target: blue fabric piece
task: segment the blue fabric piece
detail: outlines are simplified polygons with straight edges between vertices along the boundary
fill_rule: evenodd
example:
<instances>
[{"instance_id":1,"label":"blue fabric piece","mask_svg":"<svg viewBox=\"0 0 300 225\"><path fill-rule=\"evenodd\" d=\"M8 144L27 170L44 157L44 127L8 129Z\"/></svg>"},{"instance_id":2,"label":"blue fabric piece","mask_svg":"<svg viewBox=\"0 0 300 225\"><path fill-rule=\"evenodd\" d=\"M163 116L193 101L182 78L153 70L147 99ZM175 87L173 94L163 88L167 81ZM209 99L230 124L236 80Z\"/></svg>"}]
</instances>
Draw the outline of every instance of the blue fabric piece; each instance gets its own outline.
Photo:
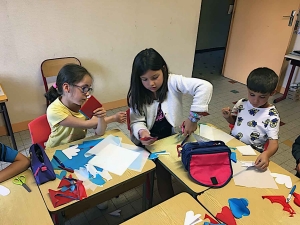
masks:
<instances>
[{"instance_id":1,"label":"blue fabric piece","mask_svg":"<svg viewBox=\"0 0 300 225\"><path fill-rule=\"evenodd\" d=\"M242 216L246 216L250 215L250 210L247 208L248 204L248 200L245 198L230 198L228 201L230 209L231 209L232 213L233 214L235 218L240 219L238 218L242 218Z\"/></svg>"},{"instance_id":2,"label":"blue fabric piece","mask_svg":"<svg viewBox=\"0 0 300 225\"><path fill-rule=\"evenodd\" d=\"M98 185L104 185L105 184L105 180L98 174L97 173L95 178L91 177L93 176L91 174L89 180L95 184Z\"/></svg>"},{"instance_id":3,"label":"blue fabric piece","mask_svg":"<svg viewBox=\"0 0 300 225\"><path fill-rule=\"evenodd\" d=\"M237 161L236 153L235 152L231 152L230 159L231 157L231 162L232 160L235 164Z\"/></svg>"},{"instance_id":4,"label":"blue fabric piece","mask_svg":"<svg viewBox=\"0 0 300 225\"><path fill-rule=\"evenodd\" d=\"M0 144L0 161L13 163L18 153L18 151L13 149L8 146L1 143Z\"/></svg>"},{"instance_id":5,"label":"blue fabric piece","mask_svg":"<svg viewBox=\"0 0 300 225\"><path fill-rule=\"evenodd\" d=\"M67 191L69 188L67 186L63 186L60 190L63 192Z\"/></svg>"},{"instance_id":6,"label":"blue fabric piece","mask_svg":"<svg viewBox=\"0 0 300 225\"><path fill-rule=\"evenodd\" d=\"M67 171L63 170L63 172L62 170L60 174L56 174L56 177L61 180L65 175L66 177Z\"/></svg>"},{"instance_id":7,"label":"blue fabric piece","mask_svg":"<svg viewBox=\"0 0 300 225\"><path fill-rule=\"evenodd\" d=\"M78 148L81 149L89 148L89 149L94 146L101 142L103 139L102 137L101 139L93 140L85 141L81 144L78 145Z\"/></svg>"}]
</instances>

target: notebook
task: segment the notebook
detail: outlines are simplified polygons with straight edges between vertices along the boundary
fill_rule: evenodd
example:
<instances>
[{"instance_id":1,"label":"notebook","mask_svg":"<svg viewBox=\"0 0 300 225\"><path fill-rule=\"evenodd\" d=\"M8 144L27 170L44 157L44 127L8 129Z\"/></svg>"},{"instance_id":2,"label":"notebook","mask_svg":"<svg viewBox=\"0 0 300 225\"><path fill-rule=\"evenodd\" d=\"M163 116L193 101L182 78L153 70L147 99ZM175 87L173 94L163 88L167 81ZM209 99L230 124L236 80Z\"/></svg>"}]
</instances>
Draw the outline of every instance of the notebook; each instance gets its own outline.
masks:
<instances>
[{"instance_id":1,"label":"notebook","mask_svg":"<svg viewBox=\"0 0 300 225\"><path fill-rule=\"evenodd\" d=\"M93 111L98 108L101 108L102 106L102 105L94 96L90 96L86 102L84 104L79 111L88 119L91 119L93 115Z\"/></svg>"}]
</instances>

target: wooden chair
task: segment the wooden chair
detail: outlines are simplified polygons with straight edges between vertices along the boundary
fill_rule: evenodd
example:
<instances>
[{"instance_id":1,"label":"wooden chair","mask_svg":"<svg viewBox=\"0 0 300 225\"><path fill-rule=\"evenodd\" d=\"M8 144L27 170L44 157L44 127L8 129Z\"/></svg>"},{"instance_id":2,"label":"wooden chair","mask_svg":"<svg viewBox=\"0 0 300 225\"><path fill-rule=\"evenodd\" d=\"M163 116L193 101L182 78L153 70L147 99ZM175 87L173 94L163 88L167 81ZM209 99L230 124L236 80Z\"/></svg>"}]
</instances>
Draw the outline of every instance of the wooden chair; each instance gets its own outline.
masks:
<instances>
[{"instance_id":1,"label":"wooden chair","mask_svg":"<svg viewBox=\"0 0 300 225\"><path fill-rule=\"evenodd\" d=\"M70 63L81 65L81 64L80 60L75 57L66 57L62 58L59 58L47 59L42 62L41 67L41 72L44 85L45 89L45 93L46 92L48 91L48 87L47 78L53 77L58 75L58 73L63 66ZM48 107L49 103L46 99L46 103Z\"/></svg>"}]
</instances>

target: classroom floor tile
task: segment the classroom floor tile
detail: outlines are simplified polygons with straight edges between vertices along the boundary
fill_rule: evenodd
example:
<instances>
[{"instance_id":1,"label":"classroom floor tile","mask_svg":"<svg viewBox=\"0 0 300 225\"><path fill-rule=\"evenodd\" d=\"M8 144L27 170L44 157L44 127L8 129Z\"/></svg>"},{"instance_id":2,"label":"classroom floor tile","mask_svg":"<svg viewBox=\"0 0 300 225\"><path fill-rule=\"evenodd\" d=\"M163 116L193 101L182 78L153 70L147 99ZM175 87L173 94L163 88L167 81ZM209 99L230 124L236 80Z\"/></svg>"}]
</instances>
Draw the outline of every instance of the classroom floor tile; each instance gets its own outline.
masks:
<instances>
[{"instance_id":1,"label":"classroom floor tile","mask_svg":"<svg viewBox=\"0 0 300 225\"><path fill-rule=\"evenodd\" d=\"M210 123L216 126L222 130L229 133L230 131L228 124L222 116L221 109L224 107L232 107L239 99L247 97L247 90L245 85L239 83L226 78L220 75L223 63L224 51L215 51L206 53L196 54L193 73L193 77L208 80L213 84L214 88L213 95L209 107L209 113L201 118L201 122L206 123ZM119 196L119 198L114 198L107 202L110 204L107 210L101 210L95 207L88 210L67 221L66 225L74 225L87 224L92 225L101 224L106 225L118 224L135 215L142 212L142 186L139 186ZM297 102L287 99L275 104L276 107L279 112L282 121L286 124L280 127L279 151L270 159L294 174L295 162L291 153L291 145L300 133L300 120L299 116L300 106L300 101ZM31 144L29 131L15 132L15 137L19 151L28 157L28 151ZM183 95L183 108L184 116L188 117L192 100L191 96ZM129 137L130 134L125 124L110 123L106 129L119 129ZM173 178L173 186L176 194L185 191L184 187ZM153 201L154 205L161 203L160 197L158 193L156 183L154 189L154 197ZM112 115L120 111L126 111L127 107L120 108L106 111L108 116ZM1 136L0 142L12 146L10 138L6 136ZM121 217L114 217L108 214L117 209L121 209ZM94 129L88 130L87 136L94 136ZM0 163L0 169L7 167L10 163ZM269 99L271 103L277 97L282 95L278 94ZM229 92L234 89L236 93Z\"/></svg>"}]
</instances>

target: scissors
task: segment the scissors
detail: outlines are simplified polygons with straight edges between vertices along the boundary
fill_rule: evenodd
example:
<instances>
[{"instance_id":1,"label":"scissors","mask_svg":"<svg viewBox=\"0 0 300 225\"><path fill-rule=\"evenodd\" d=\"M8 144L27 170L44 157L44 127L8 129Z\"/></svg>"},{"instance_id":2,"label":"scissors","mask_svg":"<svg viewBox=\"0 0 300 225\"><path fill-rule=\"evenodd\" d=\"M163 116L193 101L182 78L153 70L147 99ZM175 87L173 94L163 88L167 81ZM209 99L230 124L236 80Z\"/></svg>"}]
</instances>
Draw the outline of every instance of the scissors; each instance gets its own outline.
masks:
<instances>
[{"instance_id":1,"label":"scissors","mask_svg":"<svg viewBox=\"0 0 300 225\"><path fill-rule=\"evenodd\" d=\"M181 125L181 130L177 133L176 137L178 141L179 140L182 139L185 128L185 121L183 121ZM175 133L177 129L175 127Z\"/></svg>"},{"instance_id":2,"label":"scissors","mask_svg":"<svg viewBox=\"0 0 300 225\"><path fill-rule=\"evenodd\" d=\"M28 192L31 192L31 189L27 186L25 182L26 182L26 177L23 175L20 176L15 178L14 177L13 182L14 184L23 186Z\"/></svg>"}]
</instances>

